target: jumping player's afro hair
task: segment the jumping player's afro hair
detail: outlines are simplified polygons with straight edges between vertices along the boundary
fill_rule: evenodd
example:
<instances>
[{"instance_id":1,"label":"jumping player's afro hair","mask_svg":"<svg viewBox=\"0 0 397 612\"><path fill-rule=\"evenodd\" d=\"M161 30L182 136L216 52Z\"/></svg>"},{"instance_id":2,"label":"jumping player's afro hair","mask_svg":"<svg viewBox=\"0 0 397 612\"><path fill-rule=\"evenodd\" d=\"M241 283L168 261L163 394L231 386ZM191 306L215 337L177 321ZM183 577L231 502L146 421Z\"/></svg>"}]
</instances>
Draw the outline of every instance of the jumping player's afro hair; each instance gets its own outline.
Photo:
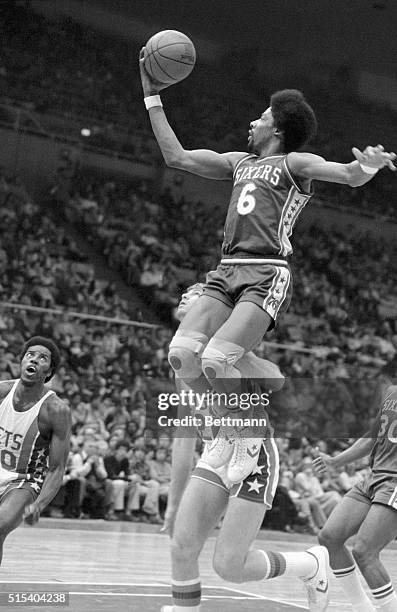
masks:
<instances>
[{"instance_id":1,"label":"jumping player's afro hair","mask_svg":"<svg viewBox=\"0 0 397 612\"><path fill-rule=\"evenodd\" d=\"M33 336L26 342L22 350L21 358L23 358L27 351L30 347L38 345L46 347L50 351L51 355L51 370L48 376L46 377L45 382L47 382L52 378L59 366L61 359L60 351L56 345L51 339L40 336Z\"/></svg>"},{"instance_id":2,"label":"jumping player's afro hair","mask_svg":"<svg viewBox=\"0 0 397 612\"><path fill-rule=\"evenodd\" d=\"M291 89L286 89L275 92L271 97L270 104L275 126L283 133L283 148L285 153L297 150L304 146L316 133L317 129L317 121L314 111L306 101L303 95L299 90Z\"/></svg>"}]
</instances>

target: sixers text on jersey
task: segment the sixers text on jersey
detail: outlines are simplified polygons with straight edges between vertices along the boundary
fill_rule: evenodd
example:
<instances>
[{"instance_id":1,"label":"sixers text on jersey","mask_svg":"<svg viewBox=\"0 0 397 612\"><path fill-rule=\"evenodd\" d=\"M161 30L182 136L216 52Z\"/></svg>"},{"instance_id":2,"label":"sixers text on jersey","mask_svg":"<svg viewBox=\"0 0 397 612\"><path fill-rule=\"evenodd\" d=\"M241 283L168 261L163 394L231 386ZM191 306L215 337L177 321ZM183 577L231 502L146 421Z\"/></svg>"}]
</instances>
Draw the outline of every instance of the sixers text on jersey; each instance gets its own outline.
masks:
<instances>
[{"instance_id":1,"label":"sixers text on jersey","mask_svg":"<svg viewBox=\"0 0 397 612\"><path fill-rule=\"evenodd\" d=\"M226 220L222 255L228 257L249 256L264 257L287 256L292 253L290 238L295 223L300 213L313 194L303 191L289 169L287 155L279 155L262 158L255 155L247 155L237 164L234 173L234 184Z\"/></svg>"}]
</instances>

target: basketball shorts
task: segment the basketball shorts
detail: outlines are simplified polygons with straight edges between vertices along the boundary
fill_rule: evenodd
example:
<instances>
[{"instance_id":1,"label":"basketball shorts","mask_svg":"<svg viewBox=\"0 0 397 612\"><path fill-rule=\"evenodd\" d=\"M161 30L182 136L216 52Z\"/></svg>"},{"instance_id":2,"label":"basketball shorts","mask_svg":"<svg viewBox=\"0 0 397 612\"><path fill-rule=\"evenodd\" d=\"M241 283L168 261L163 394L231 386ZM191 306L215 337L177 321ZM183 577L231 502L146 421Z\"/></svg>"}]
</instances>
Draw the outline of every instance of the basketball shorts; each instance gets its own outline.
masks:
<instances>
[{"instance_id":1,"label":"basketball shorts","mask_svg":"<svg viewBox=\"0 0 397 612\"><path fill-rule=\"evenodd\" d=\"M349 491L345 496L367 504L378 503L385 505L397 510L397 477L390 474L375 474L371 473L366 476Z\"/></svg>"},{"instance_id":2,"label":"basketball shorts","mask_svg":"<svg viewBox=\"0 0 397 612\"><path fill-rule=\"evenodd\" d=\"M253 302L268 313L272 319L270 330L274 327L278 315L287 310L292 297L292 276L288 266L271 264L231 264L220 263L216 269L208 273L204 287L204 294L216 298L232 308L239 302Z\"/></svg>"},{"instance_id":3,"label":"basketball shorts","mask_svg":"<svg viewBox=\"0 0 397 612\"><path fill-rule=\"evenodd\" d=\"M32 502L36 500L41 490L41 484L39 484L33 480L23 479L17 479L2 485L0 483L0 504L7 494L11 491L15 489L21 489L26 490L30 492L32 496Z\"/></svg>"},{"instance_id":4,"label":"basketball shorts","mask_svg":"<svg viewBox=\"0 0 397 612\"><path fill-rule=\"evenodd\" d=\"M216 469L211 467L205 460L205 449L192 474L192 478L197 478L205 481L224 490L230 497L235 497L247 500L256 503L264 504L267 509L271 509L279 478L279 456L277 447L274 438L263 439L261 450L258 456L257 465L253 472L240 483L229 485L227 478L227 465Z\"/></svg>"}]
</instances>

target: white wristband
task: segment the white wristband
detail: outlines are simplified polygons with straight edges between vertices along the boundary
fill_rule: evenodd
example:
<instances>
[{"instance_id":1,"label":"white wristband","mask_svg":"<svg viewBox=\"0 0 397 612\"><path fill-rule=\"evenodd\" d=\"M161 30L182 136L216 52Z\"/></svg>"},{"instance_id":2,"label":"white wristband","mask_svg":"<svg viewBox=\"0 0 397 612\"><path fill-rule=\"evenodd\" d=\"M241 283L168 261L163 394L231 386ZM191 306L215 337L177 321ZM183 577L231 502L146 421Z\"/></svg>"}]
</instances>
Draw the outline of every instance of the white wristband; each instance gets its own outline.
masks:
<instances>
[{"instance_id":1,"label":"white wristband","mask_svg":"<svg viewBox=\"0 0 397 612\"><path fill-rule=\"evenodd\" d=\"M363 172L370 175L373 175L377 173L379 169L364 165L365 164L359 163L359 165Z\"/></svg>"},{"instance_id":2,"label":"white wristband","mask_svg":"<svg viewBox=\"0 0 397 612\"><path fill-rule=\"evenodd\" d=\"M144 100L145 106L147 110L156 106L160 106L161 107L163 106L161 100L160 95L152 95L144 98Z\"/></svg>"}]
</instances>

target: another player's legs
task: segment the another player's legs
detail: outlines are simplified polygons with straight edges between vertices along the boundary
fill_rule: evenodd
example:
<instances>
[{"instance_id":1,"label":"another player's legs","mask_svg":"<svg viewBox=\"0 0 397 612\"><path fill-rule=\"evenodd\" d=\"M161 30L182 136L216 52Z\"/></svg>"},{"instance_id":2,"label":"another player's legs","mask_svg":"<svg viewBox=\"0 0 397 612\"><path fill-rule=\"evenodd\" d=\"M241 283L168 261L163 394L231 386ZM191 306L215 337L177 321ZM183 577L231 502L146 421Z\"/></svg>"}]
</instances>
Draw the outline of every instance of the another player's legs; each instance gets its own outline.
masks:
<instances>
[{"instance_id":1,"label":"another player's legs","mask_svg":"<svg viewBox=\"0 0 397 612\"><path fill-rule=\"evenodd\" d=\"M223 579L239 583L254 580L270 579L283 575L292 576L302 579L308 588L309 600L309 611L320 612L326 609L329 601L328 574L328 556L325 548L318 546L303 552L279 553L250 548L260 528L267 508L261 503L257 503L236 497L231 499L217 540L214 558L214 568ZM244 529L237 528L244 522Z\"/></svg>"},{"instance_id":2,"label":"another player's legs","mask_svg":"<svg viewBox=\"0 0 397 612\"><path fill-rule=\"evenodd\" d=\"M377 609L383 612L397 612L397 597L391 582L390 576L379 557L380 552L397 536L397 510L386 505L373 503L357 534L353 549L353 556L359 567L374 597Z\"/></svg>"},{"instance_id":3,"label":"another player's legs","mask_svg":"<svg viewBox=\"0 0 397 612\"><path fill-rule=\"evenodd\" d=\"M198 563L198 558L204 544L218 523L224 512L228 502L228 493L221 480L214 473L214 479L218 481L217 485L198 478L191 478L184 493L176 516L173 536L171 544L173 604L172 612L195 612L199 610L201 594L201 588Z\"/></svg>"},{"instance_id":4,"label":"another player's legs","mask_svg":"<svg viewBox=\"0 0 397 612\"><path fill-rule=\"evenodd\" d=\"M330 557L330 564L336 578L356 612L371 612L375 609L366 594L361 583L353 557L345 543L351 536L357 533L361 525L368 515L371 504L344 496L341 503L337 505L320 532L318 537L321 544L327 547Z\"/></svg>"},{"instance_id":5,"label":"another player's legs","mask_svg":"<svg viewBox=\"0 0 397 612\"><path fill-rule=\"evenodd\" d=\"M21 523L25 507L33 502L32 494L29 490L20 488L22 489L14 489L8 492L3 498L0 505L0 563L2 559L4 541L8 534L12 531Z\"/></svg>"},{"instance_id":6,"label":"another player's legs","mask_svg":"<svg viewBox=\"0 0 397 612\"><path fill-rule=\"evenodd\" d=\"M209 385L202 371L201 357L209 340L213 335L224 323L231 313L231 308L219 300L209 296L202 295L187 312L171 342L169 352L169 362L177 377L183 380L189 387L198 392L203 393L208 390Z\"/></svg>"}]
</instances>

